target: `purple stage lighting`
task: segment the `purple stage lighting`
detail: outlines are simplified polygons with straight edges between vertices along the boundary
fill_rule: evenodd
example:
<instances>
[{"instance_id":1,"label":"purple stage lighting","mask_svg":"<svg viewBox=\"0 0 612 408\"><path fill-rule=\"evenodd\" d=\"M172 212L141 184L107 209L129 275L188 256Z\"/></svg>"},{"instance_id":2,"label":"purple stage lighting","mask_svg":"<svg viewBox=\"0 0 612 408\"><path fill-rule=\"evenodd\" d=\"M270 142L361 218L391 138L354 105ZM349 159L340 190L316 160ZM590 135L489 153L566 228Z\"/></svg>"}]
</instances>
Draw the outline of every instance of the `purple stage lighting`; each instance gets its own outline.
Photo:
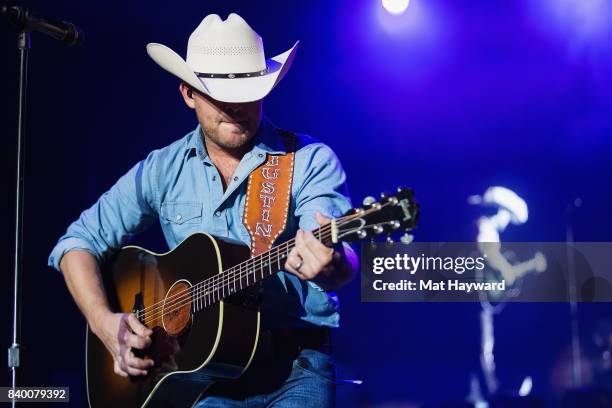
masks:
<instances>
[{"instance_id":1,"label":"purple stage lighting","mask_svg":"<svg viewBox=\"0 0 612 408\"><path fill-rule=\"evenodd\" d=\"M382 4L385 9L386 10L390 13L396 15L402 14L407 8L409 4L409 0L382 0Z\"/></svg>"},{"instance_id":2,"label":"purple stage lighting","mask_svg":"<svg viewBox=\"0 0 612 408\"><path fill-rule=\"evenodd\" d=\"M565 41L570 52L573 57L588 55L592 61L597 60L602 57L606 58L610 51L610 40L612 33L612 3L606 0L541 0L536 2L528 2L536 17L537 23L543 30L554 34Z\"/></svg>"}]
</instances>

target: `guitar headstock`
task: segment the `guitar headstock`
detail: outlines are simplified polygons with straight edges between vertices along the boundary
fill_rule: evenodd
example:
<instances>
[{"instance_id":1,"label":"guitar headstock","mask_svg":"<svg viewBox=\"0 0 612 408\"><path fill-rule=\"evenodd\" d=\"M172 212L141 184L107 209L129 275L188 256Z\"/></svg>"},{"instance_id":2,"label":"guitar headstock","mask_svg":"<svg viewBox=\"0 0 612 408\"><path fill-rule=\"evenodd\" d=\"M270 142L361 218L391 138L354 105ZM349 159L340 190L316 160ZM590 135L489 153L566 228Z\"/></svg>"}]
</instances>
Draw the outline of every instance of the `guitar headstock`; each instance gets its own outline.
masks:
<instances>
[{"instance_id":1,"label":"guitar headstock","mask_svg":"<svg viewBox=\"0 0 612 408\"><path fill-rule=\"evenodd\" d=\"M388 242L393 242L391 235L397 233L404 233L401 241L407 243L412 240L412 236L407 233L415 228L419 217L419 204L415 201L412 189L399 186L394 194L382 193L379 200L372 197L365 197L362 207L357 207L349 211L342 217L336 220L338 231L338 238L345 241L352 242L379 235L386 234Z\"/></svg>"}]
</instances>

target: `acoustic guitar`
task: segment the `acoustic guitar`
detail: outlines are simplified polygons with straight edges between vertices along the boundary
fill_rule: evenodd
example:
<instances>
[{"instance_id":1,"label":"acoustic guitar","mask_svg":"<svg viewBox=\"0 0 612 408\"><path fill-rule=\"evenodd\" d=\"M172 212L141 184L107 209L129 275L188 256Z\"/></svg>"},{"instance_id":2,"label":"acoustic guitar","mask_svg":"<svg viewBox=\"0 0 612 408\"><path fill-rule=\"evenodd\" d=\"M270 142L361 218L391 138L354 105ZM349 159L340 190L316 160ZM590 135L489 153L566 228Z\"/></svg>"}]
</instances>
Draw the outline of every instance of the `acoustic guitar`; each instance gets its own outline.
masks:
<instances>
[{"instance_id":1,"label":"acoustic guitar","mask_svg":"<svg viewBox=\"0 0 612 408\"><path fill-rule=\"evenodd\" d=\"M194 233L170 252L157 254L137 246L125 246L103 269L103 282L111 307L115 312L134 313L139 320L153 331L151 346L138 354L152 358L155 363L146 376L122 377L114 373L112 357L103 344L88 328L86 343L86 368L88 401L91 407L192 407L212 384L220 379L236 379L247 369L255 353L259 332L260 282L282 269L288 255L295 243L293 238L255 257L250 257L250 248L242 243L203 233ZM416 226L419 208L410 189L399 188L394 195L382 194L380 201L367 200L363 207L354 209L311 232L324 244L329 246L342 241L353 242L378 235L411 230Z\"/></svg>"}]
</instances>

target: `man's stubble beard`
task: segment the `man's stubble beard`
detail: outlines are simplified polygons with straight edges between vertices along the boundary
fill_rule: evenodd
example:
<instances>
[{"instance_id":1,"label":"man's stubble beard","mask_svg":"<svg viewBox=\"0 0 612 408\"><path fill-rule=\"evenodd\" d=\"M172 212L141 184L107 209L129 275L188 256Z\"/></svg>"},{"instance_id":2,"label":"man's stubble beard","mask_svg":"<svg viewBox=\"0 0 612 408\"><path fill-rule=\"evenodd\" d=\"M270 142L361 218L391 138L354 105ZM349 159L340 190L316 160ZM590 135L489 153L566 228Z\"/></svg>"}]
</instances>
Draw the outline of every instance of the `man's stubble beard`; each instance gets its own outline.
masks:
<instances>
[{"instance_id":1,"label":"man's stubble beard","mask_svg":"<svg viewBox=\"0 0 612 408\"><path fill-rule=\"evenodd\" d=\"M204 142L208 139L217 146L227 150L235 150L242 149L249 145L252 141L255 132L251 132L247 130L241 135L237 137L224 138L218 134L215 130L205 126L202 126Z\"/></svg>"}]
</instances>

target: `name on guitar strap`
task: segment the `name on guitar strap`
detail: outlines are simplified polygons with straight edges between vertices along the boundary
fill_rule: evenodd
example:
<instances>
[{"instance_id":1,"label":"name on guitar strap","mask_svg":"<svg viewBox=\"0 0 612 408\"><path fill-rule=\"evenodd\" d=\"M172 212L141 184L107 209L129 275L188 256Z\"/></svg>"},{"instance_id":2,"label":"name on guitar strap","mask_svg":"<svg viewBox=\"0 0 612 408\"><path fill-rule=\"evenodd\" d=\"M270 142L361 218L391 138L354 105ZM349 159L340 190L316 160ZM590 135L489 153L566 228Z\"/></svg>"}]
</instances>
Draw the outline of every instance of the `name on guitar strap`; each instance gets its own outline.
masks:
<instances>
[{"instance_id":1,"label":"name on guitar strap","mask_svg":"<svg viewBox=\"0 0 612 408\"><path fill-rule=\"evenodd\" d=\"M251 252L252 256L258 255L272 248L274 241L285 229L289 209L294 162L293 141L292 135L284 135L286 140L287 153L283 155L274 155L268 154L265 162L252 172L249 176L243 222L249 233L251 241Z\"/></svg>"}]
</instances>

